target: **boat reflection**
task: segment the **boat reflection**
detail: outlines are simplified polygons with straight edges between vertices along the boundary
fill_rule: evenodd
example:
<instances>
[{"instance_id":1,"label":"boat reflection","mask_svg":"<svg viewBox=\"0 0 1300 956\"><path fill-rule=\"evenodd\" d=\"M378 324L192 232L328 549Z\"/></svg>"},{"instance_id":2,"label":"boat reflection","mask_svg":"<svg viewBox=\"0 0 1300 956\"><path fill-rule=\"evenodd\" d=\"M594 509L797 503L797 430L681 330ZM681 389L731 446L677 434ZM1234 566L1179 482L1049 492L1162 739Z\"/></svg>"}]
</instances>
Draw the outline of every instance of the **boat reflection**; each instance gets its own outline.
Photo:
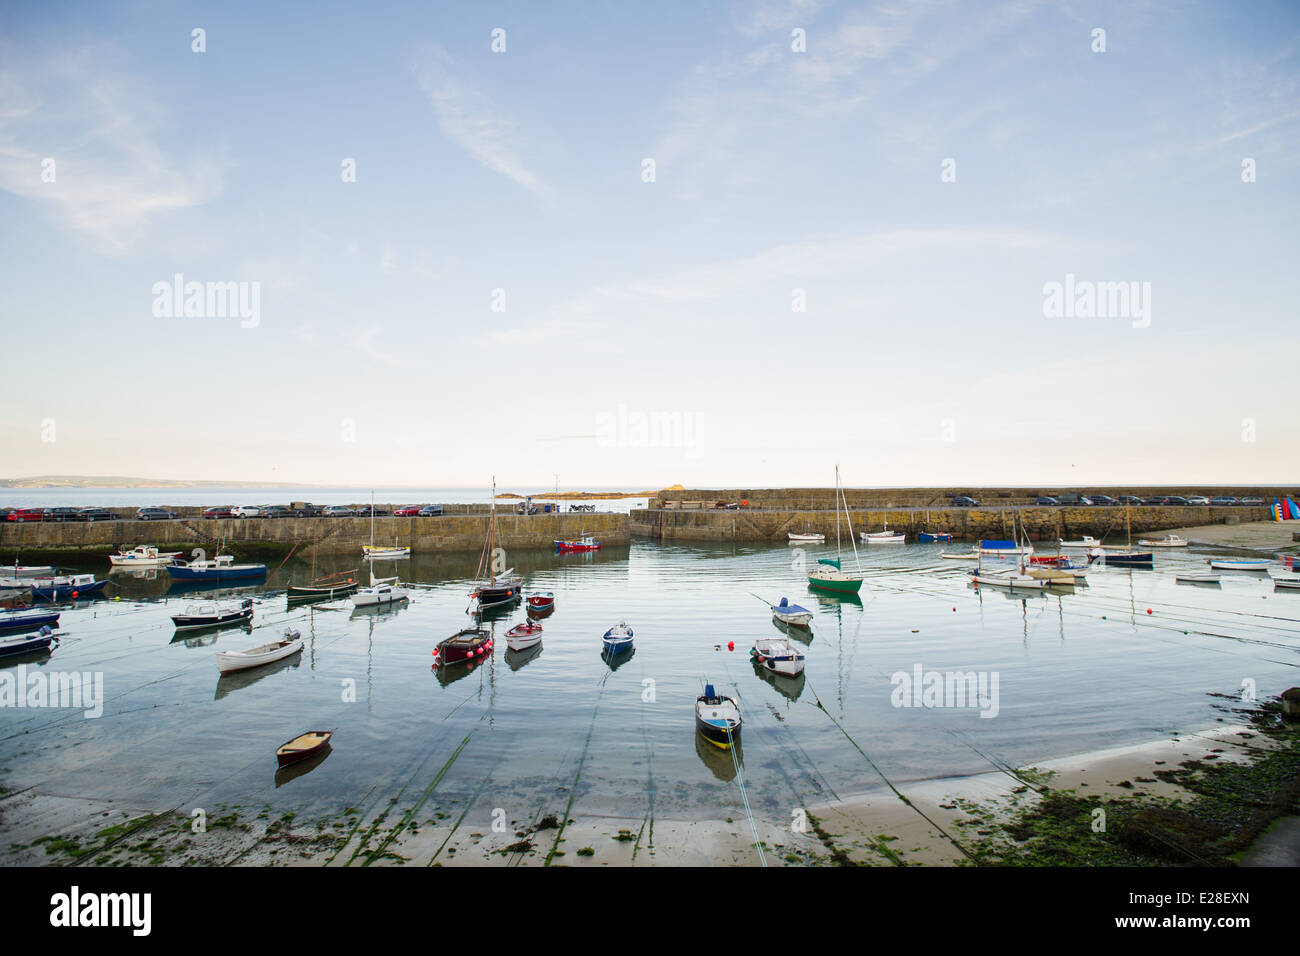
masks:
<instances>
[{"instance_id":1,"label":"boat reflection","mask_svg":"<svg viewBox=\"0 0 1300 956\"><path fill-rule=\"evenodd\" d=\"M252 685L267 677L297 668L301 662L302 649L294 654L277 662L220 676L217 683L213 700L220 700L234 692Z\"/></svg>"},{"instance_id":2,"label":"boat reflection","mask_svg":"<svg viewBox=\"0 0 1300 956\"><path fill-rule=\"evenodd\" d=\"M318 753L307 759L277 769L275 776L275 786L278 788L297 778L309 773L322 764L332 752L331 744L327 743Z\"/></svg>"},{"instance_id":3,"label":"boat reflection","mask_svg":"<svg viewBox=\"0 0 1300 956\"><path fill-rule=\"evenodd\" d=\"M636 648L633 646L626 650L622 650L617 653L612 653L607 650L601 650L601 658L609 667L611 671L615 671L632 659L636 653Z\"/></svg>"},{"instance_id":4,"label":"boat reflection","mask_svg":"<svg viewBox=\"0 0 1300 956\"><path fill-rule=\"evenodd\" d=\"M540 656L543 644L539 643L531 647L523 650L507 650L504 655L505 660L512 671L517 671Z\"/></svg>"},{"instance_id":5,"label":"boat reflection","mask_svg":"<svg viewBox=\"0 0 1300 956\"><path fill-rule=\"evenodd\" d=\"M863 607L863 602L861 596L855 593L848 593L832 594L810 588L809 593L814 596L821 605L830 609L836 609L846 606Z\"/></svg>"},{"instance_id":6,"label":"boat reflection","mask_svg":"<svg viewBox=\"0 0 1300 956\"><path fill-rule=\"evenodd\" d=\"M368 619L376 621L394 617L406 610L410 605L406 600L392 603L362 606L353 608L350 614L350 620L357 620Z\"/></svg>"},{"instance_id":7,"label":"boat reflection","mask_svg":"<svg viewBox=\"0 0 1300 956\"><path fill-rule=\"evenodd\" d=\"M486 657L471 661L441 666L431 667L440 686L444 688L478 671L482 665L490 661L492 657Z\"/></svg>"},{"instance_id":8,"label":"boat reflection","mask_svg":"<svg viewBox=\"0 0 1300 956\"><path fill-rule=\"evenodd\" d=\"M805 645L810 645L814 637L811 627L794 625L782 622L773 617L771 621L774 626L785 635Z\"/></svg>"},{"instance_id":9,"label":"boat reflection","mask_svg":"<svg viewBox=\"0 0 1300 956\"><path fill-rule=\"evenodd\" d=\"M189 628L177 631L170 640L169 644L182 644L187 647L194 648L209 646L215 644L218 636L222 633L240 630L251 636L253 629L252 621L245 620L235 620L220 624L216 624L200 628Z\"/></svg>"},{"instance_id":10,"label":"boat reflection","mask_svg":"<svg viewBox=\"0 0 1300 956\"><path fill-rule=\"evenodd\" d=\"M801 671L795 676L782 675L772 671L751 659L751 663L756 674L790 701L797 701L805 687L805 672Z\"/></svg>"},{"instance_id":11,"label":"boat reflection","mask_svg":"<svg viewBox=\"0 0 1300 956\"><path fill-rule=\"evenodd\" d=\"M708 742L697 729L693 731L696 754L717 780L729 782L735 779L738 764L743 768L743 750L741 741L737 740L730 749L724 750Z\"/></svg>"}]
</instances>

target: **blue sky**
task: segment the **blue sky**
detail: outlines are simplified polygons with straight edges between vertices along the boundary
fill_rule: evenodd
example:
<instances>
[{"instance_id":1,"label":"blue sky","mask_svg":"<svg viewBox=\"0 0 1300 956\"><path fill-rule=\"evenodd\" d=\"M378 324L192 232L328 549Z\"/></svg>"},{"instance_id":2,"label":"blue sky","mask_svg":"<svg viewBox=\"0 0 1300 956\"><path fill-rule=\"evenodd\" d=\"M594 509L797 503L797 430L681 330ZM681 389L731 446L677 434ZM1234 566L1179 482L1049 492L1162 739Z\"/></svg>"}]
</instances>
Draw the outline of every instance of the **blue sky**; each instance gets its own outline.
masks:
<instances>
[{"instance_id":1,"label":"blue sky","mask_svg":"<svg viewBox=\"0 0 1300 956\"><path fill-rule=\"evenodd\" d=\"M510 485L686 485L824 484L838 461L851 484L1242 482L1296 479L1295 400L1300 13L1294 4L835 4L809 1L722 4L202 5L151 3L34 5L0 11L0 306L6 357L0 474L104 474L361 484L482 485L493 472ZM259 283L259 319L155 316L153 286L180 273L187 281ZM1150 318L1044 316L1044 285L1080 281L1150 283ZM193 28L205 30L206 52L191 51ZM341 179L343 160L356 160L356 182Z\"/></svg>"}]
</instances>

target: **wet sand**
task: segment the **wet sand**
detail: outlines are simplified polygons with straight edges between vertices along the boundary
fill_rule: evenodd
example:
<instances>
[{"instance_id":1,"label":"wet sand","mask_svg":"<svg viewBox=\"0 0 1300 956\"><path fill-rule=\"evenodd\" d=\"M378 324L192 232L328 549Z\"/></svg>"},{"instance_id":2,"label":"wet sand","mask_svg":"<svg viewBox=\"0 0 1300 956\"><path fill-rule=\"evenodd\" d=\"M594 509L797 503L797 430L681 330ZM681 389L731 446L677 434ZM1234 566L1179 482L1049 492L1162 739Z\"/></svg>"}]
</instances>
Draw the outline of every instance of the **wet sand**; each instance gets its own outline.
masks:
<instances>
[{"instance_id":1,"label":"wet sand","mask_svg":"<svg viewBox=\"0 0 1300 956\"><path fill-rule=\"evenodd\" d=\"M1292 534L1300 531L1300 521L1261 521L1236 524L1217 524L1174 529L1168 532L1188 539L1192 545L1248 549L1271 553L1300 547L1300 542L1293 541Z\"/></svg>"}]
</instances>

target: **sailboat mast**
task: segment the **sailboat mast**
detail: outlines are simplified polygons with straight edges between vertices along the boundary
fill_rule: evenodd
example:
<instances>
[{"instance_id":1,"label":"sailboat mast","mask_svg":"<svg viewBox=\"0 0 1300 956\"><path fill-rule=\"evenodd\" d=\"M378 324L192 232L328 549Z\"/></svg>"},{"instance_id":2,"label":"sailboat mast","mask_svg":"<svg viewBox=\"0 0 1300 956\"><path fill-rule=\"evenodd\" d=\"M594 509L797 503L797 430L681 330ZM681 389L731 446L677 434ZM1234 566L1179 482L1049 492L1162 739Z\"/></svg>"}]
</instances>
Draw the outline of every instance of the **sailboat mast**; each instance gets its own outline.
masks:
<instances>
[{"instance_id":1,"label":"sailboat mast","mask_svg":"<svg viewBox=\"0 0 1300 956\"><path fill-rule=\"evenodd\" d=\"M835 467L836 486L835 499L835 505L837 524L837 532L836 536L837 542L837 557L838 559L841 546L840 539L839 501L840 489L840 477L838 463Z\"/></svg>"},{"instance_id":2,"label":"sailboat mast","mask_svg":"<svg viewBox=\"0 0 1300 956\"><path fill-rule=\"evenodd\" d=\"M489 545L488 561L489 563L489 577L491 585L495 587L495 546L494 541L495 519L495 502L496 494L495 475L492 478L492 494L490 510Z\"/></svg>"}]
</instances>

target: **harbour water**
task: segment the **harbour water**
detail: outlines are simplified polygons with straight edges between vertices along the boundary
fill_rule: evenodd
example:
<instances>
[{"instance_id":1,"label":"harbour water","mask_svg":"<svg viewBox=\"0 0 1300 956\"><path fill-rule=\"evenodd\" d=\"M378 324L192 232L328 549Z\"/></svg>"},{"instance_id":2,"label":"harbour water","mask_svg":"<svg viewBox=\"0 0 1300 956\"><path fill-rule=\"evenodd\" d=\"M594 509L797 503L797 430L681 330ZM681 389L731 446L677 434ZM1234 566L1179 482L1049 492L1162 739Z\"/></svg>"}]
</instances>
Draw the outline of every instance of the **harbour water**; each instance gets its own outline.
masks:
<instances>
[{"instance_id":1,"label":"harbour water","mask_svg":"<svg viewBox=\"0 0 1300 956\"><path fill-rule=\"evenodd\" d=\"M0 707L0 785L151 808L269 808L301 823L424 806L464 818L464 826L486 831L497 807L512 821L547 814L714 820L743 817L746 799L756 817L779 825L797 807L873 790L886 778L901 790L919 781L1023 764L1200 729L1229 716L1245 688L1267 697L1293 685L1300 653L1300 593L1275 592L1267 576L1225 573L1217 588L1175 584L1176 568L1205 568L1204 554L1159 554L1155 570L1097 569L1073 592L1024 596L971 587L965 563L940 560L941 544L863 549L867 578L858 601L810 592L804 568L827 548L673 546L638 542L590 555L512 554L529 591L554 591L557 601L538 650L507 652L503 632L525 617L521 608L497 619L495 653L477 666L438 672L431 667L435 643L464 626L476 555L420 555L376 568L421 585L408 606L359 612L346 600L302 606L288 604L283 586L310 578L311 567L293 560L263 586L179 594L162 571L114 574L108 598L64 608L54 655L26 671L103 673L103 716L87 720L79 710ZM747 659L754 638L782 634L764 603L784 596L816 612L810 631L794 635L808 657L805 676L794 681L762 675ZM995 675L996 699L957 706L903 706L894 675L918 670ZM692 707L705 681L736 697L745 716L740 750L734 757L699 740ZM255 598L255 627L176 637L169 616L212 596ZM307 639L300 658L221 678L214 653L272 641L291 625ZM333 753L298 777L276 779L275 747L307 729L335 729ZM601 656L600 635L621 619L635 627L635 651L613 667ZM362 566L358 556L315 573Z\"/></svg>"}]
</instances>

